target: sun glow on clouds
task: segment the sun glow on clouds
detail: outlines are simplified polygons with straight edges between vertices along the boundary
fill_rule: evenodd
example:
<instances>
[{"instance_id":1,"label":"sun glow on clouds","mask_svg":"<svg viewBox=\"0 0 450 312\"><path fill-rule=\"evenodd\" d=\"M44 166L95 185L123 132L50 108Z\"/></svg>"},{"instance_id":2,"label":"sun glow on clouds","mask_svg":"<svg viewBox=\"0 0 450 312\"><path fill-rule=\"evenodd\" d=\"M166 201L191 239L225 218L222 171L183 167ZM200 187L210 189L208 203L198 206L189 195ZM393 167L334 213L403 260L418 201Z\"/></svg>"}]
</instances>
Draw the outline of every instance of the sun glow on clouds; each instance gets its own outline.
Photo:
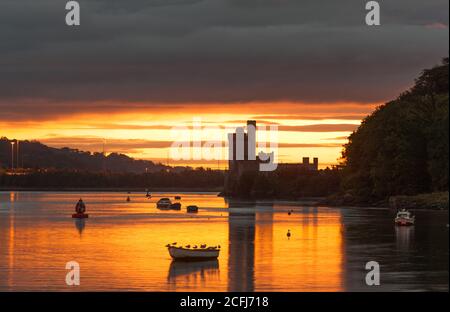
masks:
<instances>
[{"instance_id":1,"label":"sun glow on clouds","mask_svg":"<svg viewBox=\"0 0 450 312\"><path fill-rule=\"evenodd\" d=\"M174 110L173 108L153 110L140 109L127 111L122 109L107 114L103 113L77 114L55 117L37 121L19 120L15 122L0 120L2 135L23 140L34 139L55 147L69 147L98 153L105 147L107 153L115 152L124 153L132 157L167 162L170 144L175 140L170 131L173 127L180 126L191 127L194 119L200 119L203 127L220 127L223 144L221 167L226 165L226 135L236 127L244 126L247 119L256 119L259 126L275 123L278 127L279 162L299 162L302 157L319 157L321 167L336 164L346 138L360 123L363 118L374 109L377 104L367 105L360 105L356 103L310 104L284 103L240 103L224 105L215 104L205 105L187 105ZM217 161L180 161L170 163L172 164L203 165L212 167L217 166ZM202 136L204 140L211 139L211 132L205 130Z\"/></svg>"}]
</instances>

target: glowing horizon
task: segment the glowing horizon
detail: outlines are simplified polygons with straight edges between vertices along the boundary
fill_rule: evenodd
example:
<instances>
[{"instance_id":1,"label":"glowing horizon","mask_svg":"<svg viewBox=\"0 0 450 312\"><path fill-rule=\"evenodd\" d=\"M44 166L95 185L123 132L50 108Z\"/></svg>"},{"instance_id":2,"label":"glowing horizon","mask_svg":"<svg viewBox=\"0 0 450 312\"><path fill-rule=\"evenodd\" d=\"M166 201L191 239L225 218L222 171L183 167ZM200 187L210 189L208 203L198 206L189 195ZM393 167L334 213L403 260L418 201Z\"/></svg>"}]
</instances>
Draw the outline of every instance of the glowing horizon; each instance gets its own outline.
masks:
<instances>
[{"instance_id":1,"label":"glowing horizon","mask_svg":"<svg viewBox=\"0 0 450 312\"><path fill-rule=\"evenodd\" d=\"M58 148L67 147L92 152L121 153L137 159L144 159L171 165L199 167L225 168L227 164L226 156L219 160L187 160L176 160L168 159L170 144L175 140L171 135L171 128L178 126L191 126L193 119L200 119L203 127L220 127L222 132L221 140L226 141L224 135L237 127L244 126L247 119L255 119L259 125L276 124L279 129L278 141L279 149L279 162L300 162L302 157L319 157L319 163L321 168L337 164L340 154L348 136L360 123L362 119L376 107L378 103L368 104L346 103L317 104L281 103L249 103L244 105L238 103L225 105L214 104L190 105L180 107L174 111L172 107L153 107L127 111L121 108L106 115L101 112L83 113L49 116L38 121L34 120L0 121L2 131L1 135L13 139L39 141L49 146ZM226 155L226 145L221 154Z\"/></svg>"}]
</instances>

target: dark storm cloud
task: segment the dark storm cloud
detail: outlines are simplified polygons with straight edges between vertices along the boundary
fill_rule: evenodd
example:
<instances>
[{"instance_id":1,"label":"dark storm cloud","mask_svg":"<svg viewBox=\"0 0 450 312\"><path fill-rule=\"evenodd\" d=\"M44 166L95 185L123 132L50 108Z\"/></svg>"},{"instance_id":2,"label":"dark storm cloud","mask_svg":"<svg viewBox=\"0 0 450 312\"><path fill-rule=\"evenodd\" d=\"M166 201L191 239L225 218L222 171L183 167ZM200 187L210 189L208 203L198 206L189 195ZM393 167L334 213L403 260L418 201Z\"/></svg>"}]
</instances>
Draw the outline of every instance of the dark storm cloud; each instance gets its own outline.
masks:
<instances>
[{"instance_id":1,"label":"dark storm cloud","mask_svg":"<svg viewBox=\"0 0 450 312\"><path fill-rule=\"evenodd\" d=\"M26 116L37 110L42 114L54 114L58 111L74 112L85 109L97 111L112 104L89 105L90 101L146 102L148 106L172 103L218 103L264 101L335 102L375 102L389 99L408 86L421 69L433 65L448 53L448 0L428 0L380 1L382 8L382 27L367 27L364 23L366 1L356 0L337 1L261 0L81 0L81 27L69 27L64 24L66 0L3 0L0 12L0 102L1 117L18 115ZM43 109L38 106L44 102L58 103ZM68 106L75 102L80 103L76 109Z\"/></svg>"}]
</instances>

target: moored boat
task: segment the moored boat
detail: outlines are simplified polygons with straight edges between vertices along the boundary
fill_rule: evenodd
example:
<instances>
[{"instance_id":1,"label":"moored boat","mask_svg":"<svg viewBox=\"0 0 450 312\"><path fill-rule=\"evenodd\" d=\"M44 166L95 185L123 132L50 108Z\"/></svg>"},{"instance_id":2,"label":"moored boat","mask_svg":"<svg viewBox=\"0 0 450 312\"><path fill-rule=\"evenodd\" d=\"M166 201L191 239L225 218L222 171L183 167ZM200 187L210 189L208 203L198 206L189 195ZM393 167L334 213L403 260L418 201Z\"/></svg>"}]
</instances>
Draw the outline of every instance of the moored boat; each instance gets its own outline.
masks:
<instances>
[{"instance_id":1,"label":"moored boat","mask_svg":"<svg viewBox=\"0 0 450 312\"><path fill-rule=\"evenodd\" d=\"M403 226L407 226L414 225L415 221L415 216L412 216L411 212L408 211L404 209L400 210L402 211L397 212L397 214L395 220L395 224L398 225Z\"/></svg>"},{"instance_id":2,"label":"moored boat","mask_svg":"<svg viewBox=\"0 0 450 312\"><path fill-rule=\"evenodd\" d=\"M187 212L191 213L198 212L198 206L194 205L190 205L188 206L187 207Z\"/></svg>"},{"instance_id":3,"label":"moored boat","mask_svg":"<svg viewBox=\"0 0 450 312\"><path fill-rule=\"evenodd\" d=\"M171 245L167 245L170 256L175 260L194 261L206 260L217 259L219 255L220 251L220 246L218 247L191 248L183 247L178 247Z\"/></svg>"},{"instance_id":4,"label":"moored boat","mask_svg":"<svg viewBox=\"0 0 450 312\"><path fill-rule=\"evenodd\" d=\"M169 198L162 198L158 200L157 204L157 208L162 209L170 209L170 207L172 203Z\"/></svg>"},{"instance_id":5,"label":"moored boat","mask_svg":"<svg viewBox=\"0 0 450 312\"><path fill-rule=\"evenodd\" d=\"M179 203L174 203L170 205L170 209L173 210L181 210L181 204Z\"/></svg>"}]
</instances>

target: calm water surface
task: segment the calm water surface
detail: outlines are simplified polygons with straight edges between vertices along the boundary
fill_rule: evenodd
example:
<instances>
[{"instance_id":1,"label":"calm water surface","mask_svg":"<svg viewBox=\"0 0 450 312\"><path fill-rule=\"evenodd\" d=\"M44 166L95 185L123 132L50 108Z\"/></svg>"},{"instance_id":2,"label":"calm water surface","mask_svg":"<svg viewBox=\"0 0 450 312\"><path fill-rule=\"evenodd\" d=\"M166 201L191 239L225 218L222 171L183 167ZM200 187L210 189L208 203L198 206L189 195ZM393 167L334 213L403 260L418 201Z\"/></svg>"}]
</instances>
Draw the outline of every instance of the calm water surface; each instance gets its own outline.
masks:
<instances>
[{"instance_id":1,"label":"calm water surface","mask_svg":"<svg viewBox=\"0 0 450 312\"><path fill-rule=\"evenodd\" d=\"M0 192L0 291L62 291L85 290L156 291L414 291L433 290L448 291L449 248L448 212L433 211L416 213L417 224L413 227L396 228L393 224L394 213L386 209L309 207L293 202L228 202L212 193L153 194L153 198L148 201L143 194L109 193L15 192ZM172 262L164 245L173 242L184 244L198 244L221 245L222 249L218 261L191 263ZM381 285L376 287L365 286L365 263L376 260L381 266ZM65 285L66 261L78 261L81 268L81 286L74 288ZM159 211L154 205L160 197L173 197L180 194L183 211ZM86 203L90 218L86 220L71 219L75 203L81 196ZM194 203L201 208L198 214L186 214L184 207ZM289 240L286 235L289 229L293 234ZM126 202L126 196L131 196L131 202Z\"/></svg>"}]
</instances>

